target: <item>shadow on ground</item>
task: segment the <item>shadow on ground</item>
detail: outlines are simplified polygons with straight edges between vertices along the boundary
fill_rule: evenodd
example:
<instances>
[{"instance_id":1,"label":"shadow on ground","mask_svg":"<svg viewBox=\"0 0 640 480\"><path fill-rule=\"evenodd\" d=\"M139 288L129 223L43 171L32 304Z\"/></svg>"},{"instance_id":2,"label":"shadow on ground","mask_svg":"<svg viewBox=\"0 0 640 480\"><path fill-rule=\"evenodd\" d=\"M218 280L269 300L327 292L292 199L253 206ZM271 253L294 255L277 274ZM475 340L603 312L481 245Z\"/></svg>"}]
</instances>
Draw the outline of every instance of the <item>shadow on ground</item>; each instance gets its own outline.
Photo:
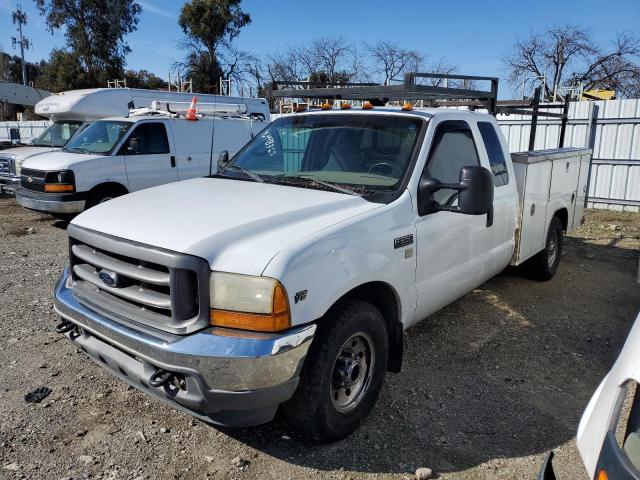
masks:
<instances>
[{"instance_id":1,"label":"shadow on ground","mask_svg":"<svg viewBox=\"0 0 640 480\"><path fill-rule=\"evenodd\" d=\"M538 454L552 449L570 440L575 434L580 416L594 390L613 363L640 308L640 285L636 284L637 251L587 244L578 239L567 239L562 263L556 277L548 283L534 282L507 271L410 330L405 337L405 359L402 374L388 374L385 387L373 413L359 431L341 442L320 447L296 436L280 422L252 429L224 432L264 453L291 463L321 470L341 469L366 472L403 473L420 466L430 466L442 473L467 469L494 459Z\"/></svg>"}]
</instances>

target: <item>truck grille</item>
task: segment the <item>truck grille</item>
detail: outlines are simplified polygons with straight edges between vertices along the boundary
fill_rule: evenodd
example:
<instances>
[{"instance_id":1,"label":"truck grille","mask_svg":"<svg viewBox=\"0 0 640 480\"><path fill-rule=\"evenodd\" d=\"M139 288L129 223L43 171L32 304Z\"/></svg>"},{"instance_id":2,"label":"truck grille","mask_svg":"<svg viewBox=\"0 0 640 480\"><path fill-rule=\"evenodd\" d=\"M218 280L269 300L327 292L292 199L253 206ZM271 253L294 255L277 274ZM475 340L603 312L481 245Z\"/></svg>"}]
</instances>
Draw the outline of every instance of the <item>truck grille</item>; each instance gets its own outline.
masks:
<instances>
[{"instance_id":1,"label":"truck grille","mask_svg":"<svg viewBox=\"0 0 640 480\"><path fill-rule=\"evenodd\" d=\"M0 175L5 176L10 176L15 175L15 163L13 159L5 156L0 155Z\"/></svg>"},{"instance_id":2,"label":"truck grille","mask_svg":"<svg viewBox=\"0 0 640 480\"><path fill-rule=\"evenodd\" d=\"M91 308L107 315L176 333L187 333L208 324L208 282L209 270L207 261L199 258L158 249L106 236L70 224L68 230L70 237L70 262L73 280L73 291L80 302Z\"/></svg>"},{"instance_id":3,"label":"truck grille","mask_svg":"<svg viewBox=\"0 0 640 480\"><path fill-rule=\"evenodd\" d=\"M46 171L23 168L21 171L21 183L22 187L27 189L36 191L43 192L44 190L45 181L47 172Z\"/></svg>"}]
</instances>

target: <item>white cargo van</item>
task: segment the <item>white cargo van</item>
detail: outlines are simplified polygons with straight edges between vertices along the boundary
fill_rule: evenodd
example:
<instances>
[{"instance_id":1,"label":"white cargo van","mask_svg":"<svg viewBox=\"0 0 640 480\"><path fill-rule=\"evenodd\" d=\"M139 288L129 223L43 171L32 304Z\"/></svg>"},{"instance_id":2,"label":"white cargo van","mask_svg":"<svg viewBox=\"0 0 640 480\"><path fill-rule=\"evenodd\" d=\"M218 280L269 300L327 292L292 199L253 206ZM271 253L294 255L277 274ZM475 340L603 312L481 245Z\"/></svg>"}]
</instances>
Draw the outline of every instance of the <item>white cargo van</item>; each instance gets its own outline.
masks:
<instances>
[{"instance_id":1,"label":"white cargo van","mask_svg":"<svg viewBox=\"0 0 640 480\"><path fill-rule=\"evenodd\" d=\"M175 109L188 106L179 102L156 104L155 108L143 108L126 117L112 117L96 121L73 138L62 150L35 157L26 161L21 171L22 187L16 194L16 201L25 208L66 218L105 201L127 193L162 184L209 175L217 170L215 164L222 152L233 155L268 124L269 114L265 100L246 99L255 105L248 106L243 98L242 103L234 104L225 96L225 103L203 104L199 107L204 115L196 121L186 120L183 115L177 114Z\"/></svg>"},{"instance_id":2,"label":"white cargo van","mask_svg":"<svg viewBox=\"0 0 640 480\"><path fill-rule=\"evenodd\" d=\"M51 95L36 104L34 113L49 118L53 123L40 135L31 141L30 145L3 150L0 154L0 193L13 193L20 184L20 173L22 165L26 159L62 148L82 124L107 117L127 115L130 109L149 106L152 101L173 101L182 102L191 100L193 94L153 90L122 88L100 88L67 91ZM247 106L248 112L263 112L263 103L257 99L241 99ZM218 97L214 95L197 95L201 102L215 102ZM221 97L227 102L238 102L236 97Z\"/></svg>"}]
</instances>

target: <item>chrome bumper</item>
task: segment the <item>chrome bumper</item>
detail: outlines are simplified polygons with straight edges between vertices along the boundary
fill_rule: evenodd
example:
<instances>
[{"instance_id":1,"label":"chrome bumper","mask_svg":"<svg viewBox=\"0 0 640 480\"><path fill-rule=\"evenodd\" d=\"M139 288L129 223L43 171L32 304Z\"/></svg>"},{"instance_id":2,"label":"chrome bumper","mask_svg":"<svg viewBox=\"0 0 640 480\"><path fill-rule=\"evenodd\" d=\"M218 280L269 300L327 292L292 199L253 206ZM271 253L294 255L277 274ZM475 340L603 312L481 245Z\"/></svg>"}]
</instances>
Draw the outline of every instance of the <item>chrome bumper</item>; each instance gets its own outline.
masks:
<instances>
[{"instance_id":1,"label":"chrome bumper","mask_svg":"<svg viewBox=\"0 0 640 480\"><path fill-rule=\"evenodd\" d=\"M264 334L212 327L190 335L175 335L149 329L145 331L108 318L85 307L72 294L69 270L65 268L55 287L54 309L61 317L79 327L64 334L94 360L115 375L141 390L208 422L231 426L245 426L263 423L272 419L279 404L289 399L295 391L303 363L316 329L314 324L276 334ZM185 379L185 389L170 385L155 387L150 385L149 378L159 369L177 373Z\"/></svg>"},{"instance_id":2,"label":"chrome bumper","mask_svg":"<svg viewBox=\"0 0 640 480\"><path fill-rule=\"evenodd\" d=\"M21 183L20 177L16 176L0 175L0 193L4 193L15 194L16 190L20 187Z\"/></svg>"},{"instance_id":3,"label":"chrome bumper","mask_svg":"<svg viewBox=\"0 0 640 480\"><path fill-rule=\"evenodd\" d=\"M66 214L73 214L82 212L85 207L85 200L62 201L56 200L51 200L44 198L34 198L33 192L28 193L24 191L26 189L20 189L20 191L16 193L16 202L25 208L40 212ZM43 196L46 194L39 194Z\"/></svg>"}]
</instances>

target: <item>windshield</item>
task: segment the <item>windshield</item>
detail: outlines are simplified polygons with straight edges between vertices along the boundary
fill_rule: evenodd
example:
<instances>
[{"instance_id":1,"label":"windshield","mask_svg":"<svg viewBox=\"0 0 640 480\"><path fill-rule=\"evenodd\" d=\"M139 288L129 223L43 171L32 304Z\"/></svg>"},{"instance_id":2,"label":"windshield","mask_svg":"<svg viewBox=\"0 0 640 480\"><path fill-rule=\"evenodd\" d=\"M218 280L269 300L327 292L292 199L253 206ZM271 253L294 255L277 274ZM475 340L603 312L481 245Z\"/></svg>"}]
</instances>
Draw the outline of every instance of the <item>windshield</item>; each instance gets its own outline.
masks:
<instances>
[{"instance_id":1,"label":"windshield","mask_svg":"<svg viewBox=\"0 0 640 480\"><path fill-rule=\"evenodd\" d=\"M131 126L133 122L100 120L95 122L74 137L68 144L65 149L69 151L84 153L106 153L110 152Z\"/></svg>"},{"instance_id":2,"label":"windshield","mask_svg":"<svg viewBox=\"0 0 640 480\"><path fill-rule=\"evenodd\" d=\"M357 190L394 190L400 183L410 162L423 122L420 118L399 115L361 114L318 114L282 117L266 128L234 158L232 164L222 171L223 175L243 177L243 170L258 175L265 181L280 181L308 179L316 181L314 186L309 182L304 185L319 189L327 183Z\"/></svg>"},{"instance_id":3,"label":"windshield","mask_svg":"<svg viewBox=\"0 0 640 480\"><path fill-rule=\"evenodd\" d=\"M42 146L63 147L75 133L82 123L79 121L59 121L52 124L44 130L44 132L35 139L31 144L35 146Z\"/></svg>"}]
</instances>

